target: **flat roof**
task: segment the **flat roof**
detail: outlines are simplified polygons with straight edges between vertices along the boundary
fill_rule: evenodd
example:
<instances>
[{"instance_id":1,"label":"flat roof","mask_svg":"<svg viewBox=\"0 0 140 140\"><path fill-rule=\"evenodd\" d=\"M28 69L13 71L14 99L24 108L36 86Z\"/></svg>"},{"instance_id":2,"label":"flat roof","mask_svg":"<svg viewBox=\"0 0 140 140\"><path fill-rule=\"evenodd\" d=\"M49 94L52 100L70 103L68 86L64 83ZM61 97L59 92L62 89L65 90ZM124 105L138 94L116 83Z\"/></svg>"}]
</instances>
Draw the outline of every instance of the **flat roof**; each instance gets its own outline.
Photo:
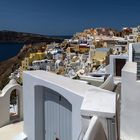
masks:
<instances>
[{"instance_id":1,"label":"flat roof","mask_svg":"<svg viewBox=\"0 0 140 140\"><path fill-rule=\"evenodd\" d=\"M41 80L45 81L49 83L53 83L53 84L58 86L61 87L65 87L65 89L66 89L73 92L78 95L83 97L85 96L85 92L89 89L91 88L95 89L99 87L95 87L84 83L81 83L77 81L67 77L61 76L63 75L58 75L54 73L41 70L36 70L38 71L24 71L24 73L29 75L35 78L37 78Z\"/></svg>"},{"instance_id":2,"label":"flat roof","mask_svg":"<svg viewBox=\"0 0 140 140\"><path fill-rule=\"evenodd\" d=\"M86 92L86 95L83 101L81 108L81 115L88 116L93 116L95 115L104 117L109 118L111 118L115 116L116 110L116 93L111 92L109 91L94 89L90 89L90 90Z\"/></svg>"},{"instance_id":3,"label":"flat roof","mask_svg":"<svg viewBox=\"0 0 140 140\"><path fill-rule=\"evenodd\" d=\"M96 51L107 52L111 51L110 50L110 48L96 48Z\"/></svg>"}]
</instances>

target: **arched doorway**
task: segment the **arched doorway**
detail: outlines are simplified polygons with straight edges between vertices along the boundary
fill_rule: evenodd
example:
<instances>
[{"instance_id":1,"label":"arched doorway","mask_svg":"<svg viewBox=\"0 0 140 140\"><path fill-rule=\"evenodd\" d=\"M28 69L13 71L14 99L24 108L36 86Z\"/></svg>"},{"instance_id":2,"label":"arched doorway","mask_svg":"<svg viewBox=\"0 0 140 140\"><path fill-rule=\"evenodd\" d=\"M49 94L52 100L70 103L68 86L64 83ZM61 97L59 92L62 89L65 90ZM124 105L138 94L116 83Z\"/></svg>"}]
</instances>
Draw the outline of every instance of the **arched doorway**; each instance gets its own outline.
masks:
<instances>
[{"instance_id":1,"label":"arched doorway","mask_svg":"<svg viewBox=\"0 0 140 140\"><path fill-rule=\"evenodd\" d=\"M12 91L10 95L10 110L9 108L10 121L13 122L18 121L20 117L20 104L19 95L19 91L16 89L12 90Z\"/></svg>"},{"instance_id":2,"label":"arched doorway","mask_svg":"<svg viewBox=\"0 0 140 140\"><path fill-rule=\"evenodd\" d=\"M45 128L45 140L71 140L72 138L72 105L62 96L58 93L50 89L46 88L45 87L44 100L44 110Z\"/></svg>"},{"instance_id":3,"label":"arched doorway","mask_svg":"<svg viewBox=\"0 0 140 140\"><path fill-rule=\"evenodd\" d=\"M8 124L11 123L19 121L23 119L23 101L22 86L18 84L14 78L13 74L12 76L11 74L10 79L11 79L7 85L2 89L2 91L0 99L0 107L1 105L0 113L0 127Z\"/></svg>"},{"instance_id":4,"label":"arched doorway","mask_svg":"<svg viewBox=\"0 0 140 140\"><path fill-rule=\"evenodd\" d=\"M72 104L65 98L60 93L46 87L40 86L35 86L35 131L36 139L45 140L72 140Z\"/></svg>"}]
</instances>

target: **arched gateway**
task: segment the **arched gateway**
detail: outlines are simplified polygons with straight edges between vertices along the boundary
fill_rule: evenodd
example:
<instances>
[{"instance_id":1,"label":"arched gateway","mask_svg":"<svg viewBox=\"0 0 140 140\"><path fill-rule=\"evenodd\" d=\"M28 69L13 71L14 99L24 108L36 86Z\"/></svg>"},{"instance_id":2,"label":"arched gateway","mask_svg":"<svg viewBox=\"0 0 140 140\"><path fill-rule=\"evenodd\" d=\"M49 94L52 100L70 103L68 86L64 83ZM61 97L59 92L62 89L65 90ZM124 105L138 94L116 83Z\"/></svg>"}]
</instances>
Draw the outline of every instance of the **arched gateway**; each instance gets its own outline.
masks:
<instances>
[{"instance_id":1,"label":"arched gateway","mask_svg":"<svg viewBox=\"0 0 140 140\"><path fill-rule=\"evenodd\" d=\"M44 124L42 127L43 127L44 133L44 140L71 140L72 138L72 106L70 102L65 98L57 92L52 89L50 89L46 87L40 86L36 86L35 89L35 94L38 96L37 94L42 94L43 102L42 101L43 111L42 115L40 112L40 120L37 121L39 121L43 120ZM36 105L37 106L40 104Z\"/></svg>"},{"instance_id":2,"label":"arched gateway","mask_svg":"<svg viewBox=\"0 0 140 140\"><path fill-rule=\"evenodd\" d=\"M22 120L23 116L23 103L22 99L23 101L22 94L22 87L17 83L13 74L11 74L10 79L11 79L9 83L5 86L1 92L0 97L0 108L1 106L0 113L0 127L1 127L15 121L19 121ZM14 103L15 107L14 110L15 108L14 114L13 111L12 112L10 106L11 102L10 99L14 94L15 100L15 105Z\"/></svg>"}]
</instances>

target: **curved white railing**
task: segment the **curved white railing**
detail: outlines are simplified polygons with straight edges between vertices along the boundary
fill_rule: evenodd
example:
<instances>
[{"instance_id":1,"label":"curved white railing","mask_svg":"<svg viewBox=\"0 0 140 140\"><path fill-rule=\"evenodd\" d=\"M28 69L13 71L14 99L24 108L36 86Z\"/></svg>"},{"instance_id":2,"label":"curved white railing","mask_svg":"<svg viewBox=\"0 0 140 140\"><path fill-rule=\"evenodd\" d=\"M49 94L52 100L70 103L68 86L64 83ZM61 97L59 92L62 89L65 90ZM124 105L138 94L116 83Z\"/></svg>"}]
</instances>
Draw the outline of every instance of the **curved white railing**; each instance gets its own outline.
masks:
<instances>
[{"instance_id":1,"label":"curved white railing","mask_svg":"<svg viewBox=\"0 0 140 140\"><path fill-rule=\"evenodd\" d=\"M107 79L105 81L100 87L100 88L105 89L111 91L113 91L114 87L115 87L114 80L112 75L109 75Z\"/></svg>"},{"instance_id":2,"label":"curved white railing","mask_svg":"<svg viewBox=\"0 0 140 140\"><path fill-rule=\"evenodd\" d=\"M86 132L84 138L83 136L83 140L107 140L106 135L102 126L102 125L97 116L93 116L90 123L88 128Z\"/></svg>"}]
</instances>

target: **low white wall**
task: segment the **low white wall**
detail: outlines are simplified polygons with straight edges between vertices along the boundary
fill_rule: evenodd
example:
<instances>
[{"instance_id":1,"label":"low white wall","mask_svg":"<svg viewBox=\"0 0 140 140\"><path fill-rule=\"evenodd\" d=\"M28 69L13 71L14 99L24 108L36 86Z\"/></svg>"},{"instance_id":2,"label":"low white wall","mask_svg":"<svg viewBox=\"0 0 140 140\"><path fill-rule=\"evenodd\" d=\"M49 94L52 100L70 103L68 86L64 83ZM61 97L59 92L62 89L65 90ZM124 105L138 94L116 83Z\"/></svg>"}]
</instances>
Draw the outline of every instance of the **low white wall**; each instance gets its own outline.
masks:
<instances>
[{"instance_id":1,"label":"low white wall","mask_svg":"<svg viewBox=\"0 0 140 140\"><path fill-rule=\"evenodd\" d=\"M122 83L121 100L121 109L120 132L120 136L121 140L140 140L140 121L139 123L140 115L140 81L137 81L136 78L136 68L137 66L135 62L128 62L125 66L122 71Z\"/></svg>"}]
</instances>

